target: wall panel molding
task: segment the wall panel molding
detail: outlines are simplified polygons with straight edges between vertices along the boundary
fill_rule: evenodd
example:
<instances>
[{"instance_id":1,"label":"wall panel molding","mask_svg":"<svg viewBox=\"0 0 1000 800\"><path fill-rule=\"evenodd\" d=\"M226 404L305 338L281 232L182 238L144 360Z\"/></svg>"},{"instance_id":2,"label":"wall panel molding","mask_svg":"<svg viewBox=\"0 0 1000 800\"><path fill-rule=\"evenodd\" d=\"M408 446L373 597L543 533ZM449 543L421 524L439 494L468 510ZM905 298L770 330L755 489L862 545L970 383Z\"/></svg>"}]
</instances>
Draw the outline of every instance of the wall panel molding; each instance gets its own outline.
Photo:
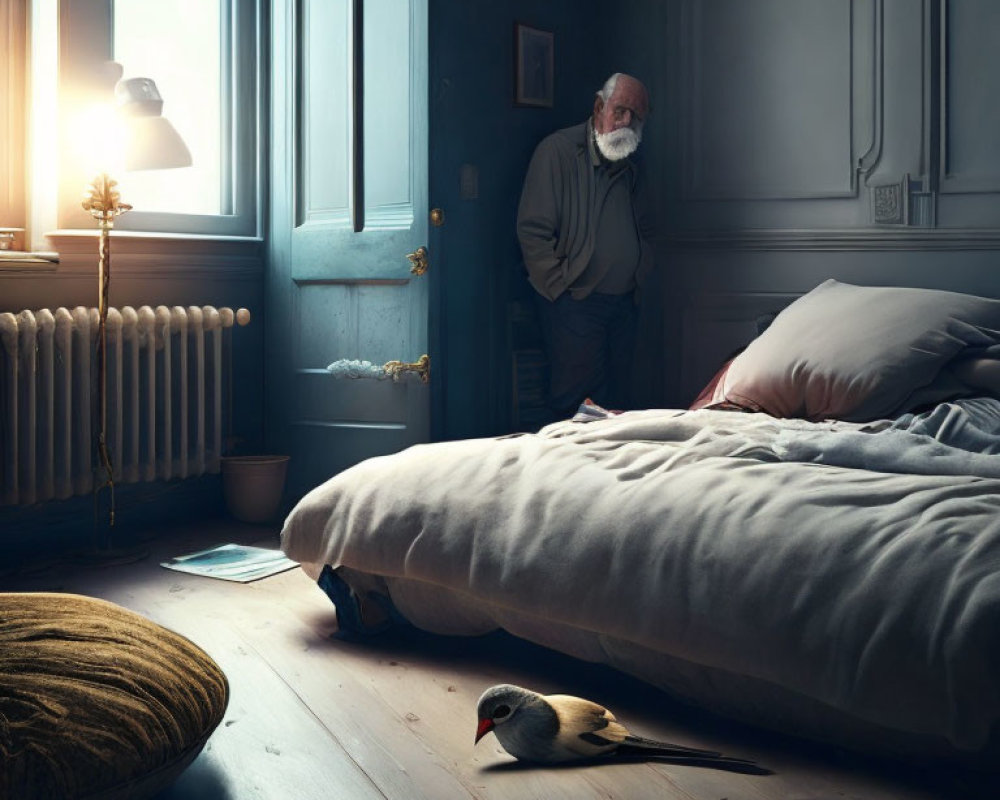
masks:
<instances>
[{"instance_id":1,"label":"wall panel molding","mask_svg":"<svg viewBox=\"0 0 1000 800\"><path fill-rule=\"evenodd\" d=\"M880 160L881 59L877 50L881 0L759 0L751 4L735 0L685 0L682 11L681 56L686 77L682 84L682 106L686 120L683 138L684 164L683 195L690 200L786 200L856 198L859 166L869 173Z\"/></svg>"},{"instance_id":2,"label":"wall panel molding","mask_svg":"<svg viewBox=\"0 0 1000 800\"><path fill-rule=\"evenodd\" d=\"M952 251L971 250L1000 250L1000 229L946 229L906 228L902 229L834 229L797 230L763 229L684 233L664 237L657 242L663 249L675 251L701 250L720 251L797 251L814 252L940 250Z\"/></svg>"},{"instance_id":3,"label":"wall panel molding","mask_svg":"<svg viewBox=\"0 0 1000 800\"><path fill-rule=\"evenodd\" d=\"M191 280L207 277L260 281L264 273L262 240L231 237L179 237L111 232L112 279L128 276ZM96 278L99 235L97 231L60 231L46 235L58 254L57 269L46 271L58 276L81 275Z\"/></svg>"},{"instance_id":4,"label":"wall panel molding","mask_svg":"<svg viewBox=\"0 0 1000 800\"><path fill-rule=\"evenodd\" d=\"M860 7L857 3L852 7L856 30L864 18L869 18L871 47L866 55L870 58L870 63L865 70L856 71L854 77L855 84L858 80L868 81L871 119L868 148L858 156L857 167L863 179L867 179L876 169L881 159L883 150L884 116L884 7L883 0L875 0L868 8ZM860 102L862 92L855 88L855 100Z\"/></svg>"},{"instance_id":5,"label":"wall panel molding","mask_svg":"<svg viewBox=\"0 0 1000 800\"><path fill-rule=\"evenodd\" d=\"M997 146L997 132L1000 128L1000 72L997 68L996 44L1000 33L1000 5L994 0L941 0L940 25L940 105L942 112L940 131L940 192L945 193L1000 193L1000 150Z\"/></svg>"}]
</instances>

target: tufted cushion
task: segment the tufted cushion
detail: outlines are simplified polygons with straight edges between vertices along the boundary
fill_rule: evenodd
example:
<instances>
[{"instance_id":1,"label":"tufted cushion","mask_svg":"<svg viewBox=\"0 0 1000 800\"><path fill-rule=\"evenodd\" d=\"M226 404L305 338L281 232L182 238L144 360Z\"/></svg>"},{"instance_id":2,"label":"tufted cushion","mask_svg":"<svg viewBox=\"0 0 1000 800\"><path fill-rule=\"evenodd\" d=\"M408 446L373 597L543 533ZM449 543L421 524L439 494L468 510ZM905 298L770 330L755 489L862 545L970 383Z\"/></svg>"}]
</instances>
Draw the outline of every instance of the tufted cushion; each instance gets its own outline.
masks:
<instances>
[{"instance_id":1,"label":"tufted cushion","mask_svg":"<svg viewBox=\"0 0 1000 800\"><path fill-rule=\"evenodd\" d=\"M72 594L40 593L0 593L0 800L33 800L37 798L147 798L166 786L193 760L222 718L228 701L228 681L218 665L191 641L135 613L106 601Z\"/></svg>"}]
</instances>

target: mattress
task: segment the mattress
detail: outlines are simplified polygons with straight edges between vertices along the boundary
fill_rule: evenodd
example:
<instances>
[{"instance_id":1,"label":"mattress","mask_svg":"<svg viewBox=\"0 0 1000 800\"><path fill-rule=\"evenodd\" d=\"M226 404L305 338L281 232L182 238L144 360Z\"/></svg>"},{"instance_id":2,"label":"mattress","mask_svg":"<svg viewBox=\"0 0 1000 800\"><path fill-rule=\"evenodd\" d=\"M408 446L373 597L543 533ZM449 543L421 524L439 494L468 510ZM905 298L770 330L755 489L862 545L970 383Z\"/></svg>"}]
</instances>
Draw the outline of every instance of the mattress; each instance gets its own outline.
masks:
<instances>
[{"instance_id":1,"label":"mattress","mask_svg":"<svg viewBox=\"0 0 1000 800\"><path fill-rule=\"evenodd\" d=\"M535 434L428 444L361 463L315 488L294 507L282 530L282 548L323 584L339 586L338 618L349 619L348 603L372 608L439 634L474 635L498 628L580 658L613 666L700 707L778 730L856 748L922 758L928 756L995 768L1000 739L1000 400L981 397L942 403L920 413L862 423L789 419L733 411L657 409L549 426Z\"/></svg>"}]
</instances>

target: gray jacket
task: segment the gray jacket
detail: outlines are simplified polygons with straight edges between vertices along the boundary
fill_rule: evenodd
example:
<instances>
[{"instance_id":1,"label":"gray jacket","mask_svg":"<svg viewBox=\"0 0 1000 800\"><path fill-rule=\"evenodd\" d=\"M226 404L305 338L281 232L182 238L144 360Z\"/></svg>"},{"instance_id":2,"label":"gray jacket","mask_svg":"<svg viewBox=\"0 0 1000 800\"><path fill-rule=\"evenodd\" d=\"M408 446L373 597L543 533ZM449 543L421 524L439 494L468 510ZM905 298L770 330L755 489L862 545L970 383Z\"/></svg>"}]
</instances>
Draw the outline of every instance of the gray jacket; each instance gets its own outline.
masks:
<instances>
[{"instance_id":1,"label":"gray jacket","mask_svg":"<svg viewBox=\"0 0 1000 800\"><path fill-rule=\"evenodd\" d=\"M539 293L550 300L555 300L584 272L593 252L596 223L606 195L597 192L594 170L600 160L593 143L589 121L557 131L541 141L533 154L525 179L518 209L517 233L530 283ZM653 254L648 242L648 217L638 172L633 162L627 161L641 255L635 282L640 288L653 263Z\"/></svg>"}]
</instances>

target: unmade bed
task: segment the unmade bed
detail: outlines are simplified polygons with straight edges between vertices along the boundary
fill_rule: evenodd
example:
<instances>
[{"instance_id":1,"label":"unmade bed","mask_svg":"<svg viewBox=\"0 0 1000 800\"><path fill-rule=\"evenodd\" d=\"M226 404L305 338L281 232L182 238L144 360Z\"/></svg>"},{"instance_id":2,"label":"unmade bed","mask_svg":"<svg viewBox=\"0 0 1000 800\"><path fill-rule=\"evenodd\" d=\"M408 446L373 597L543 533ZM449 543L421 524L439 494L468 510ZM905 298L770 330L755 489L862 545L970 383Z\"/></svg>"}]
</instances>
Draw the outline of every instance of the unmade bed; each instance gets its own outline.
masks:
<instances>
[{"instance_id":1,"label":"unmade bed","mask_svg":"<svg viewBox=\"0 0 1000 800\"><path fill-rule=\"evenodd\" d=\"M499 629L586 660L609 664L702 708L793 734L909 757L933 756L995 769L1000 759L1000 388L996 378L1000 344L1000 301L928 290L857 287L829 280L779 314L768 330L722 370L695 409L653 409L619 414L590 414L550 425L537 433L422 445L355 465L314 489L291 512L282 531L282 546L337 600L341 623L364 625L358 607L381 604L419 628L450 635L476 635Z\"/></svg>"}]
</instances>

